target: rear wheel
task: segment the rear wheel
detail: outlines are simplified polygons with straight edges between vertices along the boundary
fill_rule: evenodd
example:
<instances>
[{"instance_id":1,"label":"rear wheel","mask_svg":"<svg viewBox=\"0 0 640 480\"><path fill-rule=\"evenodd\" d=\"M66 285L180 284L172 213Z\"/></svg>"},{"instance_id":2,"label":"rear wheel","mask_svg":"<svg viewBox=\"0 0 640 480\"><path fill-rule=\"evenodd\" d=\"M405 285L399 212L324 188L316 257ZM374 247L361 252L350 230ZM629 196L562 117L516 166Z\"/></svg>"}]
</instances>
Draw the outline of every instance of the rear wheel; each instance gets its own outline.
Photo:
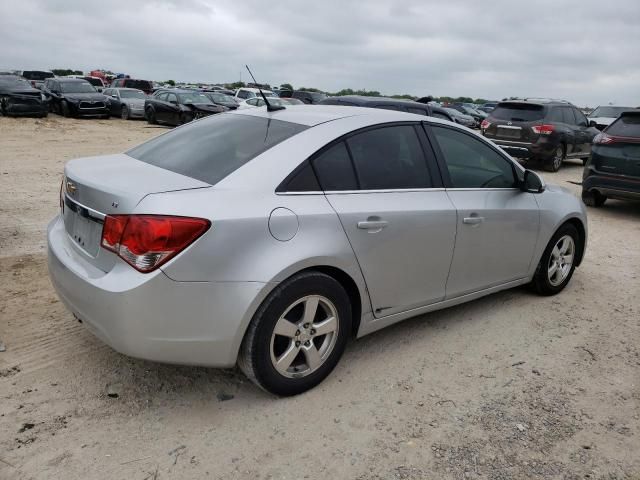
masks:
<instances>
[{"instance_id":1,"label":"rear wheel","mask_svg":"<svg viewBox=\"0 0 640 480\"><path fill-rule=\"evenodd\" d=\"M565 158L565 148L561 143L556 149L552 157L544 162L544 170L552 172L556 172L560 169Z\"/></svg>"},{"instance_id":2,"label":"rear wheel","mask_svg":"<svg viewBox=\"0 0 640 480\"><path fill-rule=\"evenodd\" d=\"M579 243L579 235L576 227L570 224L566 224L559 228L549 242L543 254L531 284L540 295L553 295L558 293L564 289L570 280L575 269L575 265L577 250Z\"/></svg>"},{"instance_id":3,"label":"rear wheel","mask_svg":"<svg viewBox=\"0 0 640 480\"><path fill-rule=\"evenodd\" d=\"M608 198L597 191L592 191L582 190L582 199L584 204L591 207L602 207L607 199Z\"/></svg>"},{"instance_id":4,"label":"rear wheel","mask_svg":"<svg viewBox=\"0 0 640 480\"><path fill-rule=\"evenodd\" d=\"M256 313L249 326L241 347L238 363L245 375L264 390L277 395L286 396L299 394L316 386L330 374L341 357L351 330L351 307L348 295L339 282L327 275L317 272L305 272L294 276L280 285L270 294Z\"/></svg>"},{"instance_id":5,"label":"rear wheel","mask_svg":"<svg viewBox=\"0 0 640 480\"><path fill-rule=\"evenodd\" d=\"M157 124L157 121L155 113L156 112L152 109L154 108L148 108L146 112L146 117L149 124Z\"/></svg>"}]
</instances>

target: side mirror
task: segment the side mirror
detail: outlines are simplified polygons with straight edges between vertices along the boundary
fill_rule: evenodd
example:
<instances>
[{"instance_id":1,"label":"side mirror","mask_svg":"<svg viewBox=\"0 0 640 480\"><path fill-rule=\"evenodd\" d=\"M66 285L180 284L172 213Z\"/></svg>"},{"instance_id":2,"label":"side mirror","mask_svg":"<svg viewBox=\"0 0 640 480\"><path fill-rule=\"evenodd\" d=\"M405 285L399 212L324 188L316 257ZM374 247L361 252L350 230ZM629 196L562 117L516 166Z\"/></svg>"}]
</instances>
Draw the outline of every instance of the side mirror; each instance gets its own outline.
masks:
<instances>
[{"instance_id":1,"label":"side mirror","mask_svg":"<svg viewBox=\"0 0 640 480\"><path fill-rule=\"evenodd\" d=\"M524 174L524 178L521 185L521 190L526 192L533 193L542 193L546 189L546 185L542 177L535 172L529 170L525 170Z\"/></svg>"},{"instance_id":2,"label":"side mirror","mask_svg":"<svg viewBox=\"0 0 640 480\"><path fill-rule=\"evenodd\" d=\"M116 99L119 97L115 94L113 94L110 96Z\"/></svg>"}]
</instances>

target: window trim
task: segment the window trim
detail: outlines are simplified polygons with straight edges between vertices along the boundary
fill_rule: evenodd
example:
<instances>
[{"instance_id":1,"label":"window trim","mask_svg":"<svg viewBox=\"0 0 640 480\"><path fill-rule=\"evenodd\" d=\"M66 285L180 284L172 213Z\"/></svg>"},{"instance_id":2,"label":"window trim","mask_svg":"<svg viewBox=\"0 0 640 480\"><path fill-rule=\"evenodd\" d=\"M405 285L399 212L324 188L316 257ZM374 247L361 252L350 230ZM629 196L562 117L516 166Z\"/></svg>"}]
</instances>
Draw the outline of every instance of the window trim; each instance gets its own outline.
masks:
<instances>
[{"instance_id":1,"label":"window trim","mask_svg":"<svg viewBox=\"0 0 640 480\"><path fill-rule=\"evenodd\" d=\"M440 124L433 124L427 121L423 121L422 123L426 135L434 151L443 182L444 187L448 190L455 191L507 191L520 190L520 185L523 180L520 174L520 170L516 167L513 160L507 156L492 144L465 131L448 125ZM498 188L492 187L488 188L478 187L453 187L444 155L431 128L433 127L445 128L463 134L480 142L492 150L499 156L509 163L515 178L516 186L504 188Z\"/></svg>"},{"instance_id":2,"label":"window trim","mask_svg":"<svg viewBox=\"0 0 640 480\"><path fill-rule=\"evenodd\" d=\"M424 122L418 121L396 121L367 126L347 133L331 141L310 155L285 177L275 190L275 194L282 195L293 194L297 195L308 194L344 194L367 193L389 193L414 191L442 191L445 187L435 151L429 143L428 139L423 138L424 130L421 126ZM422 150L426 167L432 181L432 187L419 188L381 189L335 190L313 192L290 192L286 190L288 182L303 168L306 162L310 162L312 169L321 188L322 186L313 163L316 158L340 142L344 142L349 155L353 171L359 188L360 182L353 160L353 156L347 141L352 136L369 131L394 126L413 126L415 132Z\"/></svg>"}]
</instances>

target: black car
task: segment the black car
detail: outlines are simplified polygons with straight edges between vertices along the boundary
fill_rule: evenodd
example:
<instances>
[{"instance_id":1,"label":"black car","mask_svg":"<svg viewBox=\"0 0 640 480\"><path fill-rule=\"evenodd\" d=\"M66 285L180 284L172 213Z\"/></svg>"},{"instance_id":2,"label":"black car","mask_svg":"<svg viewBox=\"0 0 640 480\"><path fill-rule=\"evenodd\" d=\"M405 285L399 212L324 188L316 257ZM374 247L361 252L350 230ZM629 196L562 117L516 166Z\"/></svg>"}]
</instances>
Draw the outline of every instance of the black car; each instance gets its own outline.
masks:
<instances>
[{"instance_id":1,"label":"black car","mask_svg":"<svg viewBox=\"0 0 640 480\"><path fill-rule=\"evenodd\" d=\"M582 159L585 164L589 156L593 139L600 132L589 124L584 114L569 102L557 100L531 99L500 102L482 123L481 128L483 135L501 147L514 157L541 161L546 171L558 171L564 160L571 158Z\"/></svg>"},{"instance_id":2,"label":"black car","mask_svg":"<svg viewBox=\"0 0 640 480\"><path fill-rule=\"evenodd\" d=\"M229 108L214 104L205 93L189 90L176 90L164 90L158 91L152 96L145 101L145 116L148 122L152 124L159 123L177 126L208 115L224 112Z\"/></svg>"},{"instance_id":3,"label":"black car","mask_svg":"<svg viewBox=\"0 0 640 480\"><path fill-rule=\"evenodd\" d=\"M589 206L599 207L603 205L607 198L628 199L640 200L640 110L625 112L594 139L591 156L583 171L582 194L583 202Z\"/></svg>"},{"instance_id":4,"label":"black car","mask_svg":"<svg viewBox=\"0 0 640 480\"><path fill-rule=\"evenodd\" d=\"M448 105L449 108L452 108L466 115L472 116L479 126L484 119L488 117L487 113L465 104L460 103L456 103L452 105Z\"/></svg>"},{"instance_id":5,"label":"black car","mask_svg":"<svg viewBox=\"0 0 640 480\"><path fill-rule=\"evenodd\" d=\"M0 75L0 113L7 116L13 116L22 115L26 116L31 115L43 117L47 117L49 106L42 92L38 89L34 87L26 80L15 75Z\"/></svg>"},{"instance_id":6,"label":"black car","mask_svg":"<svg viewBox=\"0 0 640 480\"><path fill-rule=\"evenodd\" d=\"M29 81L34 88L42 89L44 83L46 79L55 77L54 72L49 71L25 70L27 71L22 71L22 77Z\"/></svg>"},{"instance_id":7,"label":"black car","mask_svg":"<svg viewBox=\"0 0 640 480\"><path fill-rule=\"evenodd\" d=\"M43 93L49 102L49 108L51 112L68 117L72 116L77 117L93 117L110 118L110 112L104 95L98 92L90 83L83 79L63 78L50 78L44 81Z\"/></svg>"},{"instance_id":8,"label":"black car","mask_svg":"<svg viewBox=\"0 0 640 480\"><path fill-rule=\"evenodd\" d=\"M335 105L356 106L400 111L438 118L454 122L453 118L444 108L434 105L407 100L403 100L384 97L374 97L351 95L346 96L329 97L319 103L322 105Z\"/></svg>"},{"instance_id":9,"label":"black car","mask_svg":"<svg viewBox=\"0 0 640 480\"><path fill-rule=\"evenodd\" d=\"M285 90L279 91L278 96L282 98L295 98L300 100L306 104L316 104L320 103L327 98L326 94L321 92L297 91Z\"/></svg>"},{"instance_id":10,"label":"black car","mask_svg":"<svg viewBox=\"0 0 640 480\"><path fill-rule=\"evenodd\" d=\"M220 89L215 91L203 91L204 94L210 99L212 103L225 107L231 110L234 110L238 108L239 103L234 97L220 92Z\"/></svg>"}]
</instances>

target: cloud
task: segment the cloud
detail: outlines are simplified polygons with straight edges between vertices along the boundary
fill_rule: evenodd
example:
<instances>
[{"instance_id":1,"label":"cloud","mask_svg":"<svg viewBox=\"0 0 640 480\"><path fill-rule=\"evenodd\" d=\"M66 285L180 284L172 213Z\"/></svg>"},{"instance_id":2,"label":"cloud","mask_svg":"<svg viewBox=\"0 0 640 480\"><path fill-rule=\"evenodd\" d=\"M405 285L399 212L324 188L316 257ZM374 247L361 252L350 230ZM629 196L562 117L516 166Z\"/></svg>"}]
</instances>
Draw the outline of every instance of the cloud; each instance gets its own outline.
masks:
<instances>
[{"instance_id":1,"label":"cloud","mask_svg":"<svg viewBox=\"0 0 640 480\"><path fill-rule=\"evenodd\" d=\"M112 0L108 2L89 0L22 0L19 8L0 2L0 17L7 19L0 30L0 67L21 69L69 67L82 69L105 68L148 79L221 82L249 79L243 65L248 62L260 81L278 84L283 82L335 91L347 87L401 93L482 97L496 99L511 96L542 96L564 98L583 106L612 102L640 106L640 27L640 1L623 0L607 5L591 0L517 2L502 0L483 2L461 0L435 1L405 0L401 2L374 0L364 2L328 0L309 4L291 0L277 2L216 0Z\"/></svg>"}]
</instances>

